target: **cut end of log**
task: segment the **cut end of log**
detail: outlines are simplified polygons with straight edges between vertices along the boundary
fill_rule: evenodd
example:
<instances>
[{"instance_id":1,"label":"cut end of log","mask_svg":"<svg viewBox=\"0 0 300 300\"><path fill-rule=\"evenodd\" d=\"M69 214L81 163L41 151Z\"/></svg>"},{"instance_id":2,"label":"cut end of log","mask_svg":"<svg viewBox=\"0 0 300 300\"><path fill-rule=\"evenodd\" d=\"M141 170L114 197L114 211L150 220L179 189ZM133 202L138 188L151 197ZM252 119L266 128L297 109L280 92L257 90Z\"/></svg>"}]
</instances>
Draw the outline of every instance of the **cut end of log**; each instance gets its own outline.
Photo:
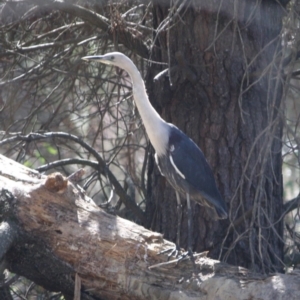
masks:
<instances>
[{"instance_id":1,"label":"cut end of log","mask_svg":"<svg viewBox=\"0 0 300 300\"><path fill-rule=\"evenodd\" d=\"M68 183L68 179L58 172L57 172L47 176L47 177L44 184L45 188L52 192L61 194L65 192L67 188Z\"/></svg>"}]
</instances>

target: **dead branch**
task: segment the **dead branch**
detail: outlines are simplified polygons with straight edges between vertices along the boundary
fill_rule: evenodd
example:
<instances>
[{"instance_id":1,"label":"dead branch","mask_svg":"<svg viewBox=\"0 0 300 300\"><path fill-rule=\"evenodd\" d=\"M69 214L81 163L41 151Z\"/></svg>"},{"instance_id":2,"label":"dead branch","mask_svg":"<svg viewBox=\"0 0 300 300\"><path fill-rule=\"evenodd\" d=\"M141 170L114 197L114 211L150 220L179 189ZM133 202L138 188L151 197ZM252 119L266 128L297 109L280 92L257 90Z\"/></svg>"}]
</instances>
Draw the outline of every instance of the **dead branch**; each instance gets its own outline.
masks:
<instances>
[{"instance_id":1,"label":"dead branch","mask_svg":"<svg viewBox=\"0 0 300 300\"><path fill-rule=\"evenodd\" d=\"M9 143L20 140L23 141L30 142L38 140L53 138L60 138L72 140L80 145L90 153L97 159L97 168L100 173L108 177L111 183L114 187L116 192L126 207L132 210L141 221L144 221L145 217L142 211L132 199L127 195L122 187L116 178L113 174L109 169L105 162L96 150L81 139L74 135L62 132L47 132L45 133L31 133L27 135L16 134L15 136L0 141L0 146ZM92 163L88 164L92 165Z\"/></svg>"}]
</instances>

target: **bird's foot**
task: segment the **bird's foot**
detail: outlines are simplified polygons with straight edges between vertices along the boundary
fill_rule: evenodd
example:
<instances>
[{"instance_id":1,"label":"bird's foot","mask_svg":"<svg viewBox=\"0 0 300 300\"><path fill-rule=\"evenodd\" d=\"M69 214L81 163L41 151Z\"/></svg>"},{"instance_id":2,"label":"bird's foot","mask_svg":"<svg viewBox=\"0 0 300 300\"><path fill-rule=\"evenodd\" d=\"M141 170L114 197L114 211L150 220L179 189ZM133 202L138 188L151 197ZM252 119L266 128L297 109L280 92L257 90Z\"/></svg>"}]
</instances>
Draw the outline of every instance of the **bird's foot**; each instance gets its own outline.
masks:
<instances>
[{"instance_id":1,"label":"bird's foot","mask_svg":"<svg viewBox=\"0 0 300 300\"><path fill-rule=\"evenodd\" d=\"M178 261L180 261L186 258L187 257L189 257L192 262L194 262L194 259L193 252L190 248L189 250L184 252L179 256L177 257L178 259Z\"/></svg>"},{"instance_id":2,"label":"bird's foot","mask_svg":"<svg viewBox=\"0 0 300 300\"><path fill-rule=\"evenodd\" d=\"M188 251L183 252L178 245L173 246L175 247L169 248L160 252L159 251L159 255L161 254L165 254L169 252L168 257L168 261L169 261L171 257L175 257L177 260L179 262L188 257L189 257L192 262L194 263L194 259L193 252L191 249L188 249Z\"/></svg>"},{"instance_id":3,"label":"bird's foot","mask_svg":"<svg viewBox=\"0 0 300 300\"><path fill-rule=\"evenodd\" d=\"M178 258L181 251L179 246L177 245L175 245L175 246L164 250L160 252L159 251L159 255L161 254L165 254L169 252L168 257L168 261L169 261L171 257L175 256L175 258Z\"/></svg>"},{"instance_id":4,"label":"bird's foot","mask_svg":"<svg viewBox=\"0 0 300 300\"><path fill-rule=\"evenodd\" d=\"M150 266L149 269L152 269L161 267L173 264L175 263L176 265L181 261L185 259L189 256L194 266L194 270L195 269L195 265L193 253L191 250L189 250L185 252L183 252L175 246L176 247L169 248L160 252L159 253L159 254L163 254L169 252L171 253L168 256L168 261L166 262L164 262ZM174 254L176 257L176 259L170 261L169 258ZM180 251L180 255L178 255L179 253Z\"/></svg>"}]
</instances>

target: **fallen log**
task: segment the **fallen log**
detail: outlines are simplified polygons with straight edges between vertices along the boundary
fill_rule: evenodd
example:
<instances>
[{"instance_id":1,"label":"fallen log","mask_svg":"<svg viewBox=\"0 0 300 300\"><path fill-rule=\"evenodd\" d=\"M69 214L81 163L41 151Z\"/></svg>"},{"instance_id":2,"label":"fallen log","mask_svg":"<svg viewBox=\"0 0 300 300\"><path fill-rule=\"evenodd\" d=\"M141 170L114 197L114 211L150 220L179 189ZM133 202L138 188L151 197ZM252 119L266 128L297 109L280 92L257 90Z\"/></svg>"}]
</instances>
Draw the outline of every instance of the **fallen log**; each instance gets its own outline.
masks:
<instances>
[{"instance_id":1,"label":"fallen log","mask_svg":"<svg viewBox=\"0 0 300 300\"><path fill-rule=\"evenodd\" d=\"M81 286L81 299L235 299L300 299L300 275L296 273L267 276L252 273L244 268L232 266L207 258L205 254L195 254L195 267L188 258L179 262L175 259L167 262L167 255L158 255L162 251L175 245L171 242L164 240L162 235L148 230L132 222L107 213L100 208L76 185L59 173L55 173L47 176L25 167L1 155L0 156L0 261L5 262L5 267L15 273L26 277L50 290L62 291L66 298L74 298L74 290L79 291Z\"/></svg>"}]
</instances>

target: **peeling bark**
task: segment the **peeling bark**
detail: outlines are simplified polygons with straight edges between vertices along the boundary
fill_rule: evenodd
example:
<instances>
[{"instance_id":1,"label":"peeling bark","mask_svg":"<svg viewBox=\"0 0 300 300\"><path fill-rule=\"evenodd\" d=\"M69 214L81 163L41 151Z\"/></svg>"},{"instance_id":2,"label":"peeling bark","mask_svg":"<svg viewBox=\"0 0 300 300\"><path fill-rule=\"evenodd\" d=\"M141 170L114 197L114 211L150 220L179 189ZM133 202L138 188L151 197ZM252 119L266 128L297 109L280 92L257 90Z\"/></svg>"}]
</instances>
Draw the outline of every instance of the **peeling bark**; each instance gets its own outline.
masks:
<instances>
[{"instance_id":1,"label":"peeling bark","mask_svg":"<svg viewBox=\"0 0 300 300\"><path fill-rule=\"evenodd\" d=\"M24 276L49 289L62 291L69 298L73 296L76 273L80 278L82 289L82 299L89 299L88 291L94 296L103 299L259 299L300 299L299 274L288 275L280 274L267 277L251 273L246 269L232 266L208 258L203 254L195 254L196 265L195 269L188 258L178 263L176 259L166 263L167 259L166 255L159 255L159 252L173 246L171 242L164 240L161 234L153 232L122 218L108 214L101 209L77 187L59 173L44 176L13 161L0 155L0 192L9 196L1 198L0 213L2 226L11 219L17 223L20 236L0 259L5 259L9 270ZM3 207L9 207L9 212L3 213Z\"/></svg>"}]
</instances>

